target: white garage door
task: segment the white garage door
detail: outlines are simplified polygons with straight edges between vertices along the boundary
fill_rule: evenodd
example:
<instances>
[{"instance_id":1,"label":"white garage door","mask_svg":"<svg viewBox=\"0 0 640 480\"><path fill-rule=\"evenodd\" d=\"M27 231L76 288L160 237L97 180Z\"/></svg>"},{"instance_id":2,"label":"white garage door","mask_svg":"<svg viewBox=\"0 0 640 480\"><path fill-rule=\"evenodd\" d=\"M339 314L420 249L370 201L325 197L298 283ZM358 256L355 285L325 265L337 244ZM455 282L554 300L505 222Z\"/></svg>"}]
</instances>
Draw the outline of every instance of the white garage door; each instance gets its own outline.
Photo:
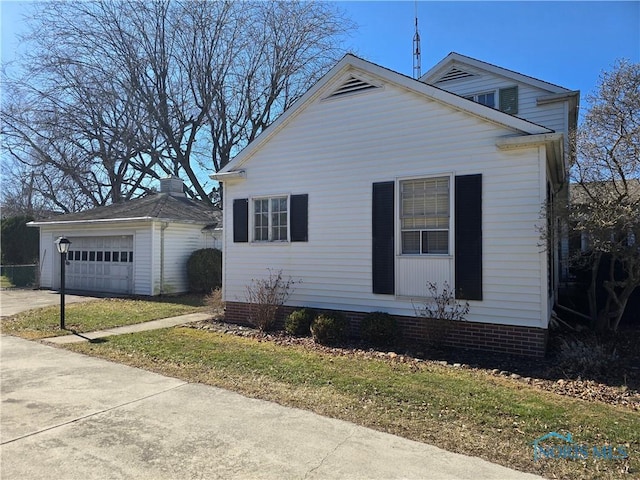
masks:
<instances>
[{"instance_id":1,"label":"white garage door","mask_svg":"<svg viewBox=\"0 0 640 480\"><path fill-rule=\"evenodd\" d=\"M66 268L65 283L67 289L83 290L110 293L133 293L133 236L105 236L103 237L80 237L70 238L71 243L70 250L67 257L69 262Z\"/></svg>"}]
</instances>

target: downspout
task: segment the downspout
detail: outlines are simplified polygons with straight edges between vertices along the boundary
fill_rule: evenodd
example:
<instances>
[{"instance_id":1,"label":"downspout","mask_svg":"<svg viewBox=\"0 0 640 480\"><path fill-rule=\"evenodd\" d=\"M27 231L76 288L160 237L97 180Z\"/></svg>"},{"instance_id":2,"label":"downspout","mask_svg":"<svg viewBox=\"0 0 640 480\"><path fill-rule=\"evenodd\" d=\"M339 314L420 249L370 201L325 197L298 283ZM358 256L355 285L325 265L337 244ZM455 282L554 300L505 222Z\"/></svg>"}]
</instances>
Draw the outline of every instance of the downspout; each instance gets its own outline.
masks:
<instances>
[{"instance_id":1,"label":"downspout","mask_svg":"<svg viewBox=\"0 0 640 480\"><path fill-rule=\"evenodd\" d=\"M164 248L165 242L164 233L167 228L170 224L167 222L161 222L161 234L160 241L161 239L160 252L160 295L164 295Z\"/></svg>"}]
</instances>

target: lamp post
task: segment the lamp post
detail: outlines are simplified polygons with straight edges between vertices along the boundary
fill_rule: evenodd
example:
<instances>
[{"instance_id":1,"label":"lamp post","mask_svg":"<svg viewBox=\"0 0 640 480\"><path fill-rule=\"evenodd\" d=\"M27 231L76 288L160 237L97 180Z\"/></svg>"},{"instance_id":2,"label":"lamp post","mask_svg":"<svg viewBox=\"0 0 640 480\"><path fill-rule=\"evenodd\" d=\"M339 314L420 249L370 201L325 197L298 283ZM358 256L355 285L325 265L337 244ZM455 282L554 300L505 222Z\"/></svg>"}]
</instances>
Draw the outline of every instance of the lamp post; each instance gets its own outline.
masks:
<instances>
[{"instance_id":1,"label":"lamp post","mask_svg":"<svg viewBox=\"0 0 640 480\"><path fill-rule=\"evenodd\" d=\"M61 284L60 293L61 297L60 312L60 329L63 330L65 329L65 274L66 256L71 243L66 237L62 236L57 238L55 242L57 249L61 256Z\"/></svg>"}]
</instances>

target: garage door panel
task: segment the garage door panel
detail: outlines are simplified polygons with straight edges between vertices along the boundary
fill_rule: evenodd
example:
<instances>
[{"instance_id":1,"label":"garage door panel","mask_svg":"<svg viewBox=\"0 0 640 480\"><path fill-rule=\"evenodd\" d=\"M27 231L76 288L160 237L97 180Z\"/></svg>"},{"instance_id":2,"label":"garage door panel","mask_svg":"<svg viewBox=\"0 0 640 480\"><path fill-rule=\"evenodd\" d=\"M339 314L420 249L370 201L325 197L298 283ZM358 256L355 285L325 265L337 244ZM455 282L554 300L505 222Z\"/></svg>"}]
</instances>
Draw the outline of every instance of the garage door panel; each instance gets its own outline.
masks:
<instances>
[{"instance_id":1,"label":"garage door panel","mask_svg":"<svg viewBox=\"0 0 640 480\"><path fill-rule=\"evenodd\" d=\"M131 293L133 289L133 236L113 236L109 237L81 237L71 238L72 245L68 256L69 264L66 270L66 285L71 289L96 291L112 293Z\"/></svg>"}]
</instances>

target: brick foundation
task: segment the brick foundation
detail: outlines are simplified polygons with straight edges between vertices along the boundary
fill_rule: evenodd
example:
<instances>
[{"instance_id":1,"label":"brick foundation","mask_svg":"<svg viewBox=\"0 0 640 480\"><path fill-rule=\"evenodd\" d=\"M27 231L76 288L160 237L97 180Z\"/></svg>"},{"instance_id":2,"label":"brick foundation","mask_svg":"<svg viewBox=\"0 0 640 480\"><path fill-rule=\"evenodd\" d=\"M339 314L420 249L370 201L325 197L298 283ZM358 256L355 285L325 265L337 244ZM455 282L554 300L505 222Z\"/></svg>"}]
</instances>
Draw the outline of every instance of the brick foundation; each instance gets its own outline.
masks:
<instances>
[{"instance_id":1,"label":"brick foundation","mask_svg":"<svg viewBox=\"0 0 640 480\"><path fill-rule=\"evenodd\" d=\"M547 342L547 330L538 328L491 324L463 321L449 321L429 320L417 317L395 316L399 326L404 340L411 343L424 344L431 342L435 342L446 346L540 358L544 356ZM232 323L249 326L249 305L241 302L227 302L225 310L225 321ZM361 312L343 311L350 323L350 332L352 337L357 338L359 334L360 321L367 314ZM282 329L284 325L284 318L293 311L301 307L295 307L285 306L280 309L277 316L276 328Z\"/></svg>"}]
</instances>

